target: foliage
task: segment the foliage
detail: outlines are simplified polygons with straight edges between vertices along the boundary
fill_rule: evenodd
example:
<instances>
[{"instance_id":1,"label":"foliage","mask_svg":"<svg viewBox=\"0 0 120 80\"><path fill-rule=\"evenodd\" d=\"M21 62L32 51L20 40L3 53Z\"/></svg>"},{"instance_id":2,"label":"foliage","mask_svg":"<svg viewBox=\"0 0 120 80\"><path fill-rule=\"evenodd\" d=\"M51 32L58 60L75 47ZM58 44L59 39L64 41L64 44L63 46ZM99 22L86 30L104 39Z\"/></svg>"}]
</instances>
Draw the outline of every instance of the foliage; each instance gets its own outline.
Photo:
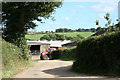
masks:
<instances>
[{"instance_id":1,"label":"foliage","mask_svg":"<svg viewBox=\"0 0 120 80\"><path fill-rule=\"evenodd\" d=\"M24 60L22 57L23 54L22 53L20 49L16 46L10 43L5 41L6 40L2 40L2 47L3 45L2 50L2 77L5 78L9 78L10 77L15 73L21 70L21 68L22 68L28 65L29 63L29 61L28 60Z\"/></svg>"},{"instance_id":2,"label":"foliage","mask_svg":"<svg viewBox=\"0 0 120 80\"><path fill-rule=\"evenodd\" d=\"M15 3L7 2L3 2L2 5L2 10L3 14L2 18L4 19L2 19L6 26L7 28L8 26L15 30L18 30L16 29L23 31L21 30L26 30L32 28L33 28L37 25L31 21L36 20L37 20L41 22L42 22L42 21L41 17L42 18L48 19L55 10L56 8L60 7L61 3L62 2L13 2Z\"/></svg>"},{"instance_id":3,"label":"foliage","mask_svg":"<svg viewBox=\"0 0 120 80\"><path fill-rule=\"evenodd\" d=\"M2 21L4 25L3 32L4 30L3 34L3 38L7 41L11 43L13 43L20 48L21 48L22 51L24 56L22 57L27 58L27 53L26 55L27 51L25 50L27 50L25 38L25 34L27 30L31 28L34 29L36 25L33 21L36 20L42 23L42 18L43 18L47 19L51 17L52 19L55 19L52 17L51 16L53 12L54 12L56 8L61 7L59 6L63 3L61 2L13 2L15 3L7 2L3 2L2 5Z\"/></svg>"},{"instance_id":4,"label":"foliage","mask_svg":"<svg viewBox=\"0 0 120 80\"><path fill-rule=\"evenodd\" d=\"M44 35L44 36L39 39L41 40L65 40L66 36L57 34L46 34L48 35Z\"/></svg>"},{"instance_id":5,"label":"foliage","mask_svg":"<svg viewBox=\"0 0 120 80\"><path fill-rule=\"evenodd\" d=\"M113 33L109 33L98 36L92 37L79 42L77 45L77 51L76 55L77 59L73 66L73 70L83 73L101 74L110 75L120 75L120 62L119 64L120 60L120 32L111 32Z\"/></svg>"},{"instance_id":6,"label":"foliage","mask_svg":"<svg viewBox=\"0 0 120 80\"><path fill-rule=\"evenodd\" d=\"M67 40L69 40L77 42L85 38L80 35L75 36L77 37L67 37Z\"/></svg>"},{"instance_id":7,"label":"foliage","mask_svg":"<svg viewBox=\"0 0 120 80\"><path fill-rule=\"evenodd\" d=\"M50 53L52 57L52 59L58 59L71 60L75 60L75 57L76 47L72 47L72 48L63 49L59 49L51 52Z\"/></svg>"},{"instance_id":8,"label":"foliage","mask_svg":"<svg viewBox=\"0 0 120 80\"><path fill-rule=\"evenodd\" d=\"M98 30L94 28L87 29L81 28L79 28L75 30L70 29L66 28L58 28L60 29L56 29L55 32L96 32Z\"/></svg>"},{"instance_id":9,"label":"foliage","mask_svg":"<svg viewBox=\"0 0 120 80\"><path fill-rule=\"evenodd\" d=\"M52 41L57 40L69 40L77 42L78 41L82 39L83 39L85 38L80 35L75 36L77 37L69 37L64 35L58 34L51 34L53 33L45 35L39 39L42 40L54 40Z\"/></svg>"},{"instance_id":10,"label":"foliage","mask_svg":"<svg viewBox=\"0 0 120 80\"><path fill-rule=\"evenodd\" d=\"M65 36L72 37L76 37L74 36L80 35L84 37L85 38L86 38L92 35L93 34L95 33L93 32L68 32L64 33L53 33L56 34L64 34ZM43 33L45 34L41 33L39 34L29 34L25 35L26 39L35 40L41 40L39 39L45 35L47 34Z\"/></svg>"},{"instance_id":11,"label":"foliage","mask_svg":"<svg viewBox=\"0 0 120 80\"><path fill-rule=\"evenodd\" d=\"M75 36L80 35L84 37L85 38L86 38L92 35L93 34L95 33L93 32L67 32L65 33L55 33L58 34L62 34L63 36L63 34L69 37L77 37Z\"/></svg>"},{"instance_id":12,"label":"foliage","mask_svg":"<svg viewBox=\"0 0 120 80\"><path fill-rule=\"evenodd\" d=\"M17 38L17 41L13 40L14 42L13 43L17 45L15 46L18 46L23 54L22 53L22 58L25 59L29 60L27 59L29 59L29 54L28 49L29 49L27 44L26 41L25 37L21 37Z\"/></svg>"},{"instance_id":13,"label":"foliage","mask_svg":"<svg viewBox=\"0 0 120 80\"><path fill-rule=\"evenodd\" d=\"M72 29L62 28L58 28L60 29L56 29L55 32L73 32L73 30Z\"/></svg>"},{"instance_id":14,"label":"foliage","mask_svg":"<svg viewBox=\"0 0 120 80\"><path fill-rule=\"evenodd\" d=\"M55 34L59 34L63 35L64 33L65 36L72 37L77 37L75 36L80 35L84 37L85 38L89 37L90 36L95 33L93 32L67 32L63 33L53 33ZM47 34L45 32L44 34L42 33L38 34L29 34L25 35L26 39L35 40L41 40L39 39L45 35Z\"/></svg>"},{"instance_id":15,"label":"foliage","mask_svg":"<svg viewBox=\"0 0 120 80\"><path fill-rule=\"evenodd\" d=\"M120 31L120 24L119 26L120 22L118 18L116 21L118 21L118 24L115 25L114 22L112 25L111 21L112 23L112 19L110 19L110 14L108 12L105 17L104 15L104 17L107 22L106 25L105 23L106 28L101 28L101 26L99 24L99 20L96 20L96 25L100 26L96 29L99 31L102 30L108 32L116 31Z\"/></svg>"},{"instance_id":16,"label":"foliage","mask_svg":"<svg viewBox=\"0 0 120 80\"><path fill-rule=\"evenodd\" d=\"M77 32L96 32L98 30L94 28L87 29L81 28L74 30Z\"/></svg>"}]
</instances>

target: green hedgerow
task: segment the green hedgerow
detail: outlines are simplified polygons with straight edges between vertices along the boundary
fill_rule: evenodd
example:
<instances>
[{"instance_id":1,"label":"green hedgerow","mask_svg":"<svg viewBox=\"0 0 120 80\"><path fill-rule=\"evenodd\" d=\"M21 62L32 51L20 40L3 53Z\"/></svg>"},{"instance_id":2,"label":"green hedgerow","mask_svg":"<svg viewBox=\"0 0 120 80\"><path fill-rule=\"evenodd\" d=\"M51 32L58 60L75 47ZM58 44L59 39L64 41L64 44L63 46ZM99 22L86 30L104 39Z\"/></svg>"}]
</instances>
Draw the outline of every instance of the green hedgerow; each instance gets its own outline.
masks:
<instances>
[{"instance_id":1,"label":"green hedgerow","mask_svg":"<svg viewBox=\"0 0 120 80\"><path fill-rule=\"evenodd\" d=\"M77 52L76 55L77 59L75 63L74 61L73 68L73 70L83 73L101 74L110 75L120 75L120 47L120 32L111 32L113 33L109 33L98 36L92 37L79 42L77 45L77 50L76 48Z\"/></svg>"}]
</instances>

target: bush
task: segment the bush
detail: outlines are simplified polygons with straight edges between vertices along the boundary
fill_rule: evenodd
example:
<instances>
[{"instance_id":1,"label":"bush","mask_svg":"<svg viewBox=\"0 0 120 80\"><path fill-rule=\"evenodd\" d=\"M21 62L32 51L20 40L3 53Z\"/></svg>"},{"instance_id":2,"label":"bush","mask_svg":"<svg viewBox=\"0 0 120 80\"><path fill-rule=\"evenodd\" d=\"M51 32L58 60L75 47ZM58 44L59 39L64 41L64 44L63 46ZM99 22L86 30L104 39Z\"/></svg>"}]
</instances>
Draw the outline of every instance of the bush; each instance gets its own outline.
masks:
<instances>
[{"instance_id":1,"label":"bush","mask_svg":"<svg viewBox=\"0 0 120 80\"><path fill-rule=\"evenodd\" d=\"M27 43L25 38L25 34L20 32L14 31L11 32L7 31L6 32L6 28L4 32L3 30L3 36L2 36L4 40L10 43L11 43L19 48L20 48L20 49L22 52L22 57L27 60L29 59L29 55Z\"/></svg>"},{"instance_id":2,"label":"bush","mask_svg":"<svg viewBox=\"0 0 120 80\"><path fill-rule=\"evenodd\" d=\"M65 40L66 36L58 34L48 33L50 34L47 34L40 38L40 40Z\"/></svg>"},{"instance_id":3,"label":"bush","mask_svg":"<svg viewBox=\"0 0 120 80\"><path fill-rule=\"evenodd\" d=\"M89 38L79 42L77 45L76 62L74 62L73 66L73 70L83 73L101 74L110 75L120 75L120 47L120 32L111 32L113 33L109 33L94 37Z\"/></svg>"},{"instance_id":4,"label":"bush","mask_svg":"<svg viewBox=\"0 0 120 80\"><path fill-rule=\"evenodd\" d=\"M73 48L64 49L60 49L53 51L50 53L53 59L60 59L71 60L75 60L75 55L76 47L71 47Z\"/></svg>"},{"instance_id":5,"label":"bush","mask_svg":"<svg viewBox=\"0 0 120 80\"><path fill-rule=\"evenodd\" d=\"M21 37L17 38L17 42L16 40L13 40L14 44L19 47L22 52L22 58L28 60L29 58L28 46L25 38L24 37Z\"/></svg>"}]
</instances>

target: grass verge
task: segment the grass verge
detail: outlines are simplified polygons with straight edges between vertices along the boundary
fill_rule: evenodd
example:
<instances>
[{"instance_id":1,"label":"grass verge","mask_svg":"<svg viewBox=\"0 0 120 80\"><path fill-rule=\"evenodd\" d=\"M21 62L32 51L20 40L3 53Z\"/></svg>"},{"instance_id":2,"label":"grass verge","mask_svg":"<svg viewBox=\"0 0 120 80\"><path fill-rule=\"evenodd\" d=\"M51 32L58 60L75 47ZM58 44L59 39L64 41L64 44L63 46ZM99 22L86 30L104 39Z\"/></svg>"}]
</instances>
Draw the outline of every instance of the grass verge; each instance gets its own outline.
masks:
<instances>
[{"instance_id":1,"label":"grass verge","mask_svg":"<svg viewBox=\"0 0 120 80\"><path fill-rule=\"evenodd\" d=\"M12 78L14 74L19 72L23 70L29 68L27 67L33 66L29 63L31 63L31 61L23 59L22 56L22 51L16 46L8 42L6 42L3 38L2 40L2 47L3 45L2 50L2 78Z\"/></svg>"},{"instance_id":2,"label":"grass verge","mask_svg":"<svg viewBox=\"0 0 120 80\"><path fill-rule=\"evenodd\" d=\"M2 68L2 78L13 78L14 75L26 69L29 69L27 68L34 66L31 64L29 64L33 61L21 61L20 63L22 64L19 64L16 66L4 68Z\"/></svg>"}]
</instances>

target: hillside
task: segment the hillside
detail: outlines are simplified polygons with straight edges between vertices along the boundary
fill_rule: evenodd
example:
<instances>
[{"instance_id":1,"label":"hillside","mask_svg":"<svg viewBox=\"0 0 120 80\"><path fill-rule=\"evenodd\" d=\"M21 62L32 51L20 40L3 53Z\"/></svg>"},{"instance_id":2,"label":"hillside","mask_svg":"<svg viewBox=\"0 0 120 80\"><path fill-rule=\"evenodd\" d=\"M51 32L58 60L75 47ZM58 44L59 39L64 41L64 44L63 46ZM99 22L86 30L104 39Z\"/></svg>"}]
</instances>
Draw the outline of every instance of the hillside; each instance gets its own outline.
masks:
<instances>
[{"instance_id":1,"label":"hillside","mask_svg":"<svg viewBox=\"0 0 120 80\"><path fill-rule=\"evenodd\" d=\"M67 32L65 33L53 33L56 34L63 34L70 37L74 37L78 35L80 35L84 37L85 38L86 38L92 35L93 34L95 33L93 32ZM31 35L27 34L26 37L25 35L26 39L36 40L40 40L41 37L47 34L47 33L43 34L29 34Z\"/></svg>"}]
</instances>

